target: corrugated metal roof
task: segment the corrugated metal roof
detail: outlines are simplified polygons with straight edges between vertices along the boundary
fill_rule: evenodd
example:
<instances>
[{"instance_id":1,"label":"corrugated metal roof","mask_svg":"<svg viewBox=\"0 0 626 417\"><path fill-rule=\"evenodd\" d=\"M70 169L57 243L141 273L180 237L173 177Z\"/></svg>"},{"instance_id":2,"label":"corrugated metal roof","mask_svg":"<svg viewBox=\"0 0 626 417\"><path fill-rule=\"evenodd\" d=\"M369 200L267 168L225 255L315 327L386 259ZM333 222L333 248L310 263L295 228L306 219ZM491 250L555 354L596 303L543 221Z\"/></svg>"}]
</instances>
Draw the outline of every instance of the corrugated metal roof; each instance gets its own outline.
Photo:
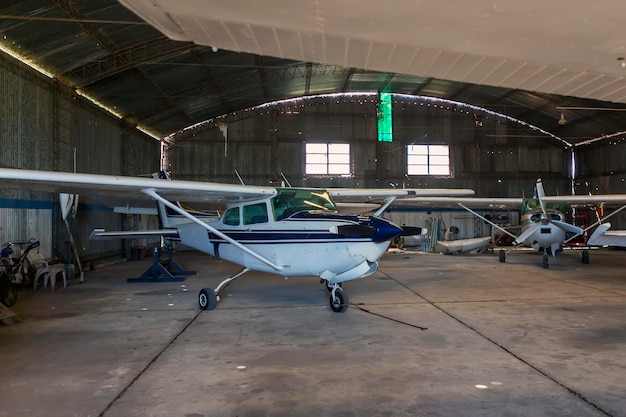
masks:
<instances>
[{"instance_id":1,"label":"corrugated metal roof","mask_svg":"<svg viewBox=\"0 0 626 417\"><path fill-rule=\"evenodd\" d=\"M438 97L472 104L519 119L573 142L581 141L624 130L623 112L557 109L557 105L588 108L620 106L610 103L518 90L485 86L399 74L378 72L218 50L189 43L172 41L114 0L5 0L0 5L0 34L5 45L36 62L61 81L80 89L123 114L127 119L160 135L165 136L202 121L271 101L308 95L342 92L363 92L380 91ZM562 111L569 122L564 125L556 124Z\"/></svg>"}]
</instances>

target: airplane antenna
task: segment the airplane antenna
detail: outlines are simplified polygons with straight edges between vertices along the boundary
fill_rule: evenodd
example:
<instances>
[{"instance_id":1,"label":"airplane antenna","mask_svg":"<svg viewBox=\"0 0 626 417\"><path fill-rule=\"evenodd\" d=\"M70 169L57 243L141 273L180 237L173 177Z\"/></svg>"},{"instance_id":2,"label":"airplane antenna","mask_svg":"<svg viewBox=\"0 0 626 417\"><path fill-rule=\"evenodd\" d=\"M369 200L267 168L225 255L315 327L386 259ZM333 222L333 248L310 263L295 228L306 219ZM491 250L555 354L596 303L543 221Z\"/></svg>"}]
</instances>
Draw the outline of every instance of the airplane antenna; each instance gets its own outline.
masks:
<instances>
[{"instance_id":1,"label":"airplane antenna","mask_svg":"<svg viewBox=\"0 0 626 417\"><path fill-rule=\"evenodd\" d=\"M283 173L281 172L280 174L284 181L290 189L291 188L293 187L291 185Z\"/></svg>"},{"instance_id":2,"label":"airplane antenna","mask_svg":"<svg viewBox=\"0 0 626 417\"><path fill-rule=\"evenodd\" d=\"M246 185L245 184L241 177L236 169L234 170L239 180L242 185Z\"/></svg>"}]
</instances>

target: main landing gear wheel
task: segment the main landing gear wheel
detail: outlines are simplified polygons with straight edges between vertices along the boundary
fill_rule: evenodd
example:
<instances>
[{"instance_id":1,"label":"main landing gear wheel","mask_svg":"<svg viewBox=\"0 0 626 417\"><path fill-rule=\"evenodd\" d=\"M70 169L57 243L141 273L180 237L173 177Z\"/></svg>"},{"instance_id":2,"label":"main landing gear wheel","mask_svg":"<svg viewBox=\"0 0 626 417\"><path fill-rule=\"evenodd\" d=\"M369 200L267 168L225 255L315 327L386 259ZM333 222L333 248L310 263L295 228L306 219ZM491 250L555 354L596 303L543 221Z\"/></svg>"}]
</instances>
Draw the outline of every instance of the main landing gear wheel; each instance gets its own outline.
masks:
<instances>
[{"instance_id":1,"label":"main landing gear wheel","mask_svg":"<svg viewBox=\"0 0 626 417\"><path fill-rule=\"evenodd\" d=\"M548 269L549 267L549 259L548 255L544 253L543 255L542 262L542 266L544 269Z\"/></svg>"},{"instance_id":2,"label":"main landing gear wheel","mask_svg":"<svg viewBox=\"0 0 626 417\"><path fill-rule=\"evenodd\" d=\"M582 253L582 263L585 264L589 264L590 262L589 251L587 250L583 250Z\"/></svg>"},{"instance_id":3,"label":"main landing gear wheel","mask_svg":"<svg viewBox=\"0 0 626 417\"><path fill-rule=\"evenodd\" d=\"M348 307L348 297L338 285L331 293L330 298L330 306L333 311L338 313L342 313L346 311Z\"/></svg>"},{"instance_id":4,"label":"main landing gear wheel","mask_svg":"<svg viewBox=\"0 0 626 417\"><path fill-rule=\"evenodd\" d=\"M217 297L215 293L212 289L208 288L203 288L199 293L198 302L199 300L199 305L202 310L212 310L216 307L217 301Z\"/></svg>"},{"instance_id":5,"label":"main landing gear wheel","mask_svg":"<svg viewBox=\"0 0 626 417\"><path fill-rule=\"evenodd\" d=\"M504 263L506 259L506 255L505 250L501 249L499 252L499 261L502 263Z\"/></svg>"}]
</instances>

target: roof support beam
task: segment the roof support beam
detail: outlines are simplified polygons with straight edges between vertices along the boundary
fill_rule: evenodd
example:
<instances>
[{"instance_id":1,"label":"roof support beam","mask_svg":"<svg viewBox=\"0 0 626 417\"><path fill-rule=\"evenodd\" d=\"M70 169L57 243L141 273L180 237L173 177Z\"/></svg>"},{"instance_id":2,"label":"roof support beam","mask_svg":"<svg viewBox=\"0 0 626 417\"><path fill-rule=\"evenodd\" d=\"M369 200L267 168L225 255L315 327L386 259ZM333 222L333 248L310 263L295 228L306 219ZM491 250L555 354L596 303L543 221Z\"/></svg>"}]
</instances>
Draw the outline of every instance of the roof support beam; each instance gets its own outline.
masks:
<instances>
[{"instance_id":1,"label":"roof support beam","mask_svg":"<svg viewBox=\"0 0 626 417\"><path fill-rule=\"evenodd\" d=\"M128 48L117 50L105 57L91 61L85 64L62 73L60 76L71 81L75 85L80 88L84 88L94 83L103 79L125 71L143 64L158 61L169 57L178 55L187 50L193 50L197 46L192 43L185 43L172 41L164 36L154 40L134 45Z\"/></svg>"},{"instance_id":2,"label":"roof support beam","mask_svg":"<svg viewBox=\"0 0 626 417\"><path fill-rule=\"evenodd\" d=\"M259 73L261 84L265 98L268 99L270 98L270 94L266 75L265 67L263 63L263 60L261 56L257 55L256 57L257 65L257 70Z\"/></svg>"},{"instance_id":3,"label":"roof support beam","mask_svg":"<svg viewBox=\"0 0 626 417\"><path fill-rule=\"evenodd\" d=\"M306 66L305 75L306 73L305 86L304 95L307 96L310 94L311 77L312 69L312 63L307 63Z\"/></svg>"}]
</instances>

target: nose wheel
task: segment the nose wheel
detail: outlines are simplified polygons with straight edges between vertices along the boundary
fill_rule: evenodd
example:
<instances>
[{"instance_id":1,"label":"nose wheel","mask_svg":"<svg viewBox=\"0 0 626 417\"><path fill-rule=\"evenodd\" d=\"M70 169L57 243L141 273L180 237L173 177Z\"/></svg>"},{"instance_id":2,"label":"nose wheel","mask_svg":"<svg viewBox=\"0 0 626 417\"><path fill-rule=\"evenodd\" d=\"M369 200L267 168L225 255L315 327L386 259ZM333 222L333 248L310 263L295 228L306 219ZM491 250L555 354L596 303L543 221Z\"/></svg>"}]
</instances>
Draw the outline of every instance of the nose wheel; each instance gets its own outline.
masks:
<instances>
[{"instance_id":1,"label":"nose wheel","mask_svg":"<svg viewBox=\"0 0 626 417\"><path fill-rule=\"evenodd\" d=\"M338 284L331 284L333 287L331 291L330 298L330 306L333 311L338 313L342 313L346 311L348 307L348 296Z\"/></svg>"},{"instance_id":2,"label":"nose wheel","mask_svg":"<svg viewBox=\"0 0 626 417\"><path fill-rule=\"evenodd\" d=\"M215 291L209 288L205 288L200 291L198 298L199 305L202 310L212 310L216 307L217 301L217 297Z\"/></svg>"}]
</instances>

